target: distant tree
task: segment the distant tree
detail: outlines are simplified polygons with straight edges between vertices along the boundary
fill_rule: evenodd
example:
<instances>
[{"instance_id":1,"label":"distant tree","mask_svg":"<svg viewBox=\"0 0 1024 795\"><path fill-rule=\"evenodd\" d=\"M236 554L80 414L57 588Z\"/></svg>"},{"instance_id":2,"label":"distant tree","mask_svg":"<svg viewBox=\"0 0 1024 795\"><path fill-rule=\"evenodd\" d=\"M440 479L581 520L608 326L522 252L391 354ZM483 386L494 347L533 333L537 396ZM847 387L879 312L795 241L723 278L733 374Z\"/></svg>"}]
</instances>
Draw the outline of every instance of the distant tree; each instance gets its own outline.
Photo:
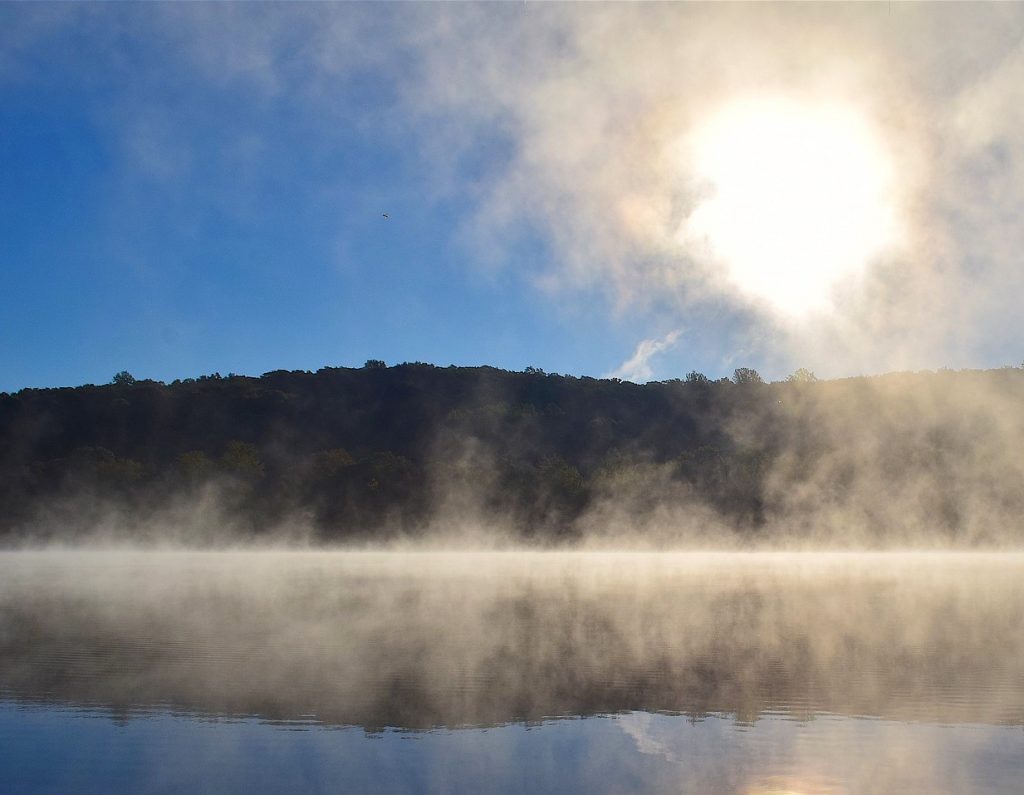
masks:
<instances>
[{"instance_id":1,"label":"distant tree","mask_svg":"<svg viewBox=\"0 0 1024 795\"><path fill-rule=\"evenodd\" d=\"M685 382L689 384L706 384L710 383L709 378L703 373L696 371L691 371L685 375Z\"/></svg>"},{"instance_id":2,"label":"distant tree","mask_svg":"<svg viewBox=\"0 0 1024 795\"><path fill-rule=\"evenodd\" d=\"M365 361L364 368L367 369L386 369L387 367L385 361L377 359L370 359Z\"/></svg>"},{"instance_id":3,"label":"distant tree","mask_svg":"<svg viewBox=\"0 0 1024 795\"><path fill-rule=\"evenodd\" d=\"M333 478L346 469L353 466L356 462L352 455L341 447L317 452L313 457L313 471L314 477L321 479Z\"/></svg>"},{"instance_id":4,"label":"distant tree","mask_svg":"<svg viewBox=\"0 0 1024 795\"><path fill-rule=\"evenodd\" d=\"M227 470L235 474L245 477L257 478L263 475L264 468L256 447L249 443L234 440L229 442L222 457L222 463Z\"/></svg>"},{"instance_id":5,"label":"distant tree","mask_svg":"<svg viewBox=\"0 0 1024 795\"><path fill-rule=\"evenodd\" d=\"M115 374L112 379L111 383L116 385L127 386L135 384L136 380L132 374L126 370L124 370Z\"/></svg>"},{"instance_id":6,"label":"distant tree","mask_svg":"<svg viewBox=\"0 0 1024 795\"><path fill-rule=\"evenodd\" d=\"M787 377L787 382L796 383L813 383L819 380L813 372L805 368L799 368Z\"/></svg>"},{"instance_id":7,"label":"distant tree","mask_svg":"<svg viewBox=\"0 0 1024 795\"><path fill-rule=\"evenodd\" d=\"M142 473L141 465L134 460L117 458L109 449L101 447L84 447L75 449L63 463L67 475L78 482L91 483L95 486L103 485L116 488L127 486L139 480Z\"/></svg>"},{"instance_id":8,"label":"distant tree","mask_svg":"<svg viewBox=\"0 0 1024 795\"><path fill-rule=\"evenodd\" d=\"M546 373L542 368L530 366L527 366L523 372L527 374L538 375L543 375Z\"/></svg>"},{"instance_id":9,"label":"distant tree","mask_svg":"<svg viewBox=\"0 0 1024 795\"><path fill-rule=\"evenodd\" d=\"M547 510L560 514L572 515L582 509L586 499L586 488L584 480L578 469L557 455L547 457L540 462L535 472L536 483L540 490Z\"/></svg>"},{"instance_id":10,"label":"distant tree","mask_svg":"<svg viewBox=\"0 0 1024 795\"><path fill-rule=\"evenodd\" d=\"M201 480L207 477L212 473L214 468L213 463L208 457L205 452L196 450L192 450L181 453L178 457L177 462L180 473L189 481L196 481Z\"/></svg>"},{"instance_id":11,"label":"distant tree","mask_svg":"<svg viewBox=\"0 0 1024 795\"><path fill-rule=\"evenodd\" d=\"M736 384L759 384L764 383L762 378L758 372L751 368L742 367L734 370L734 374L733 379Z\"/></svg>"}]
</instances>

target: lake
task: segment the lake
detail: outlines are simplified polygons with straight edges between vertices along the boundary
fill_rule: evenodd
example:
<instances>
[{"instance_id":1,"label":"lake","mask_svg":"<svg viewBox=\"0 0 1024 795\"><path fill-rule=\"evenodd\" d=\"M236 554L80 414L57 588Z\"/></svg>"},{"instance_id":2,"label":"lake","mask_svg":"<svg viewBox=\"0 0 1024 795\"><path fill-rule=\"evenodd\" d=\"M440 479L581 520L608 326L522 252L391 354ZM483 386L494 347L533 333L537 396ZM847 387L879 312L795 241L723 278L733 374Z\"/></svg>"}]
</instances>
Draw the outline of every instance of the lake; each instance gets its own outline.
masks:
<instances>
[{"instance_id":1,"label":"lake","mask_svg":"<svg viewBox=\"0 0 1024 795\"><path fill-rule=\"evenodd\" d=\"M0 792L500 792L817 794L822 793L1020 793L1024 782L1024 555L996 553L659 553L653 552L203 551L48 550L0 552Z\"/></svg>"}]
</instances>

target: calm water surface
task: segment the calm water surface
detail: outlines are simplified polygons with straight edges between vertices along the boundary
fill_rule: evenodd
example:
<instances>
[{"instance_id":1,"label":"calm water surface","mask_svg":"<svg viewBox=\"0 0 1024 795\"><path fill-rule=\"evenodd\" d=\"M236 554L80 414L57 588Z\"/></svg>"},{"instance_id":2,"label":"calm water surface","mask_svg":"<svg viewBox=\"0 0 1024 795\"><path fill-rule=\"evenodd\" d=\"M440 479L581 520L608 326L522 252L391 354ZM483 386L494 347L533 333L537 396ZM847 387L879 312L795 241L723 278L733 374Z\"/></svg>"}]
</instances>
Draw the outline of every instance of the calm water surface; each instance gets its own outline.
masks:
<instances>
[{"instance_id":1,"label":"calm water surface","mask_svg":"<svg viewBox=\"0 0 1024 795\"><path fill-rule=\"evenodd\" d=\"M49 551L0 553L0 792L339 792L834 793L1024 793L1024 556L988 554L785 554Z\"/></svg>"}]
</instances>

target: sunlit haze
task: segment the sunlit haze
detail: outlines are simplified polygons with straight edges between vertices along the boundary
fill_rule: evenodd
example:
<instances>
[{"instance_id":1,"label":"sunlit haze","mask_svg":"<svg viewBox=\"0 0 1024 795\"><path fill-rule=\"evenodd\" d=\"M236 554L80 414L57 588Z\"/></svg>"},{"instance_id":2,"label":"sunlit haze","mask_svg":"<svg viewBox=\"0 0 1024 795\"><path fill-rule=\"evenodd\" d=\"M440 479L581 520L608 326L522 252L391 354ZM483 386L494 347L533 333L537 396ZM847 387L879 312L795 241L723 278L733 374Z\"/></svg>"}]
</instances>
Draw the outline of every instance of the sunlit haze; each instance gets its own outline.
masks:
<instances>
[{"instance_id":1,"label":"sunlit haze","mask_svg":"<svg viewBox=\"0 0 1024 795\"><path fill-rule=\"evenodd\" d=\"M876 133L861 114L850 108L785 99L761 98L730 103L695 130L687 151L698 198L696 208L679 231L680 239L693 248L706 244L709 256L728 271L730 281L751 297L764 299L783 313L801 313L829 308L830 290L839 280L856 274L898 242L898 219L895 205L893 165Z\"/></svg>"}]
</instances>

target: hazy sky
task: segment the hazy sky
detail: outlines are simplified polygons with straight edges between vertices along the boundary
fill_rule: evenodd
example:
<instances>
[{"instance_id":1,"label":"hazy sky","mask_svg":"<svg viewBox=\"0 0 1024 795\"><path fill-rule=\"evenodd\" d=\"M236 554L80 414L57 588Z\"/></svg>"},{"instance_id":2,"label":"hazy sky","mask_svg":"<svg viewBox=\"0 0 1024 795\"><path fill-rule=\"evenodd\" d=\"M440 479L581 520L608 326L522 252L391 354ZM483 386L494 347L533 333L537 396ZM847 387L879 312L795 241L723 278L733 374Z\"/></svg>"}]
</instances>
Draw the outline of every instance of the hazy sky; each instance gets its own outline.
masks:
<instances>
[{"instance_id":1,"label":"hazy sky","mask_svg":"<svg viewBox=\"0 0 1024 795\"><path fill-rule=\"evenodd\" d=\"M0 389L107 382L118 369L164 380L200 374L361 365L367 358L497 366L643 379L680 377L693 368L717 377L749 365L776 379L801 365L827 376L901 369L1019 364L1024 357L1018 331L1024 284L1024 6L1013 4L501 5L5 4L0 15Z\"/></svg>"}]
</instances>

